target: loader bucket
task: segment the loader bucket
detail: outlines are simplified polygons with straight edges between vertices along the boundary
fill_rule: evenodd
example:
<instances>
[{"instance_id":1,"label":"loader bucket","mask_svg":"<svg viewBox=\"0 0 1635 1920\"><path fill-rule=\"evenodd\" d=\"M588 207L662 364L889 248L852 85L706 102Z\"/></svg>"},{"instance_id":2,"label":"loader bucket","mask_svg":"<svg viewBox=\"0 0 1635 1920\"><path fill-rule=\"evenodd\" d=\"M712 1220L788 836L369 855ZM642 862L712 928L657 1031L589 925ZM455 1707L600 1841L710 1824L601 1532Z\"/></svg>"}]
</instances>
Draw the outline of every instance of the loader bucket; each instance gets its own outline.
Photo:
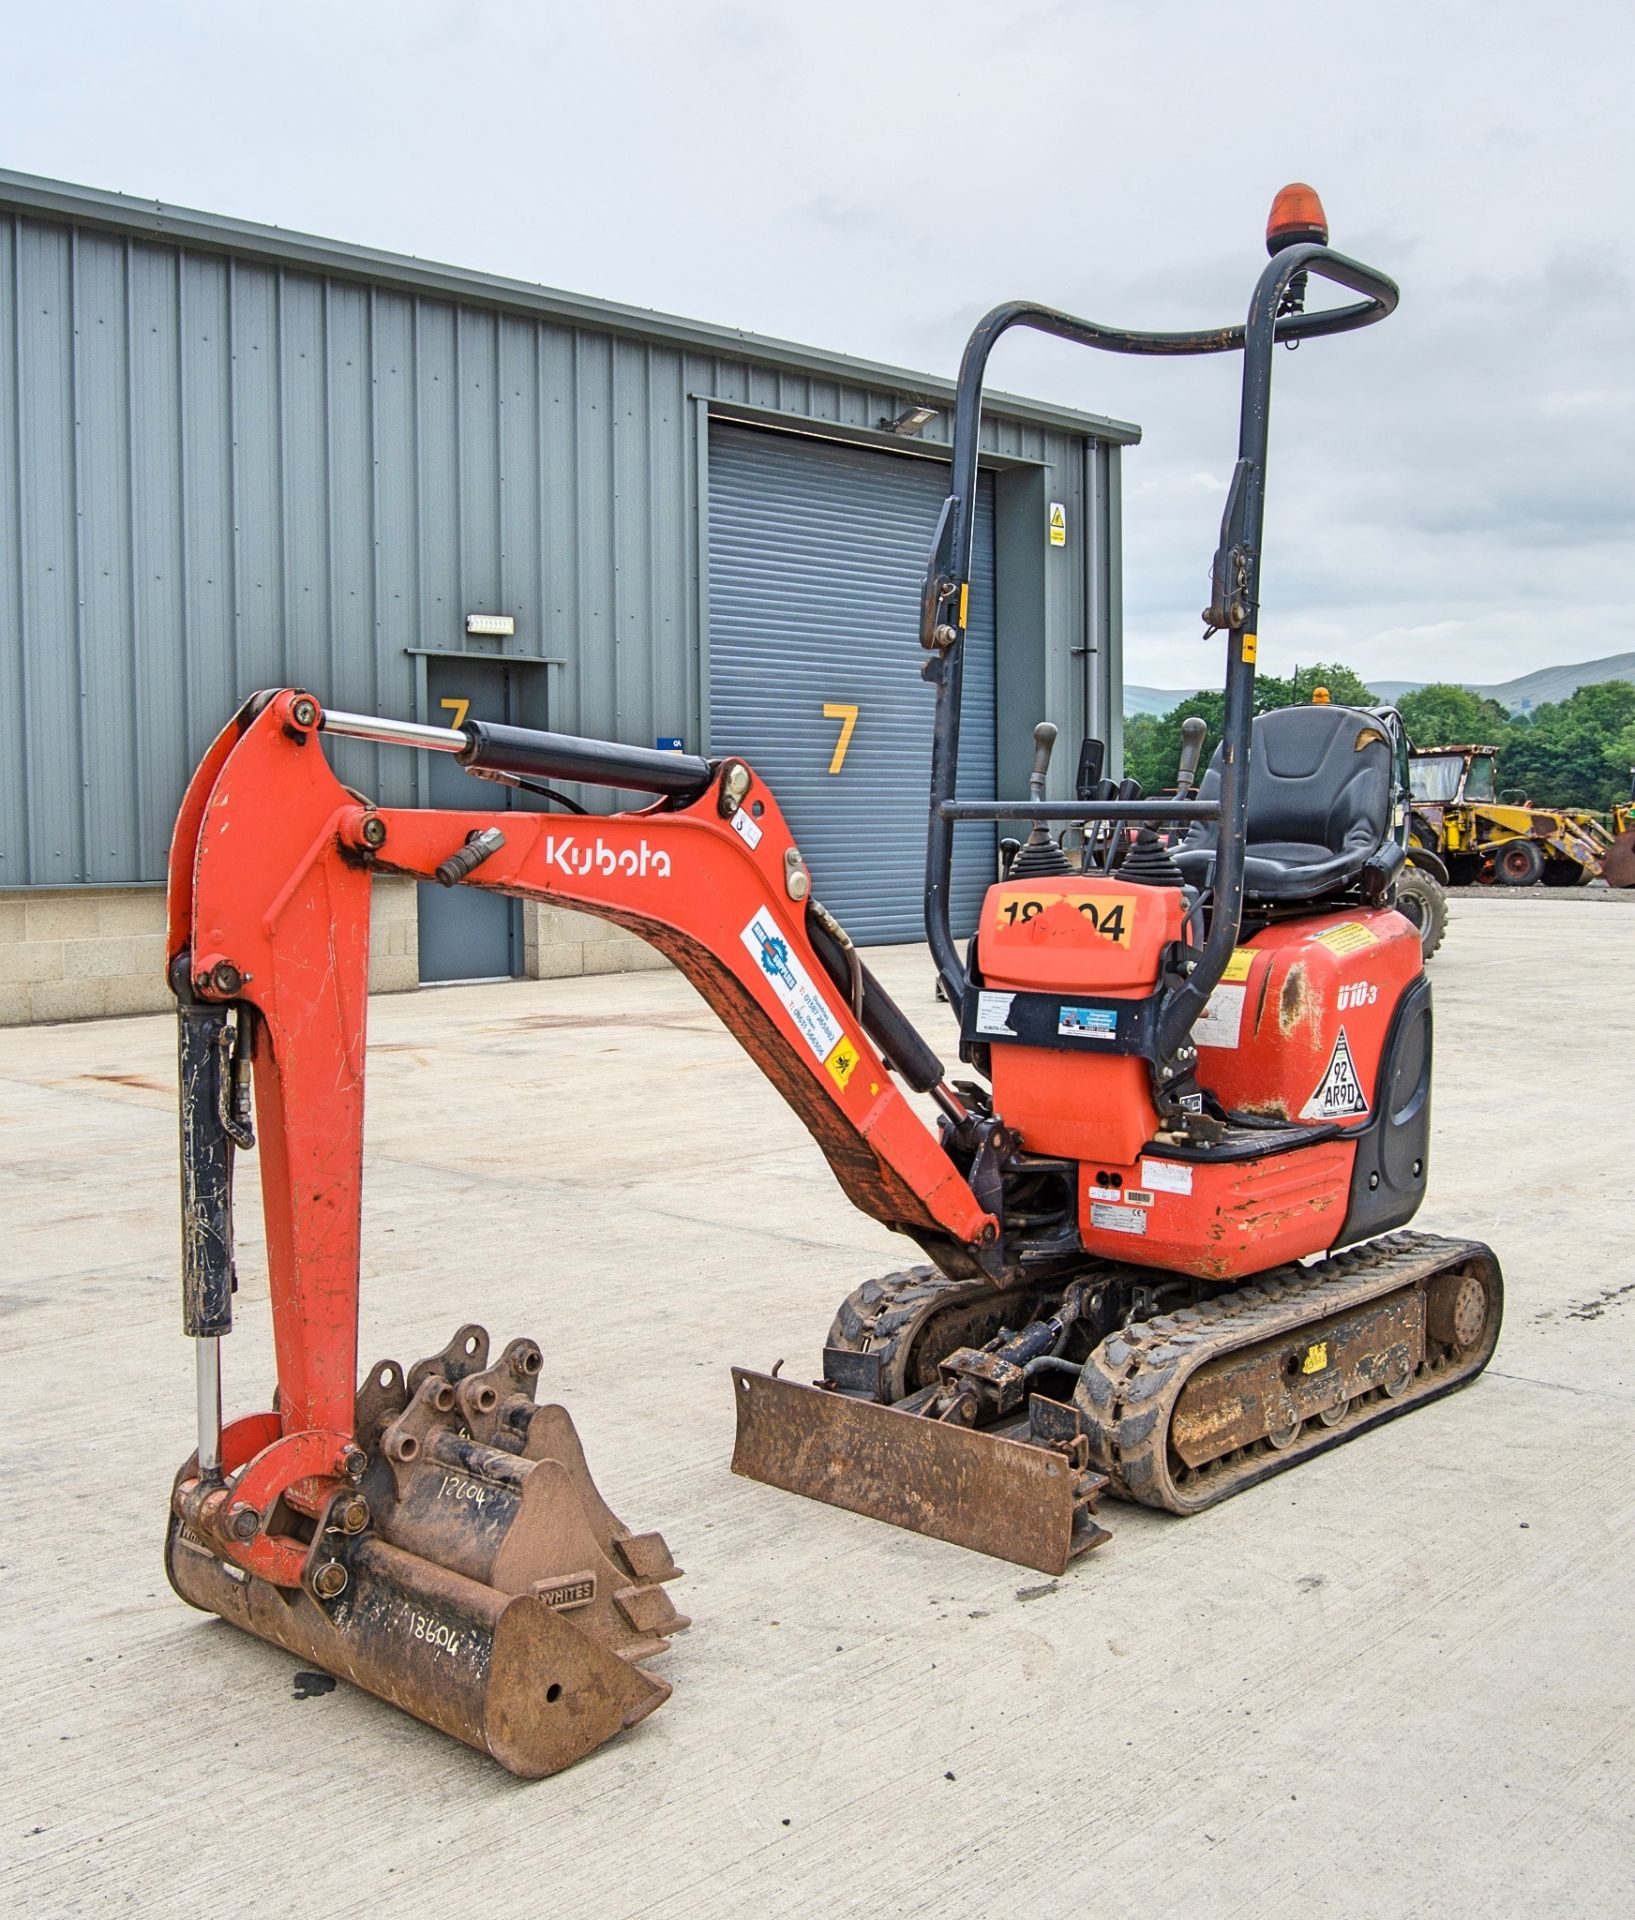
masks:
<instances>
[{"instance_id":1,"label":"loader bucket","mask_svg":"<svg viewBox=\"0 0 1635 1920\"><path fill-rule=\"evenodd\" d=\"M336 1492L317 1515L298 1587L287 1588L247 1573L175 1510L166 1544L167 1572L181 1597L422 1719L529 1779L555 1773L642 1719L669 1696L670 1686L641 1663L667 1648L667 1636L688 1626L660 1584L680 1574L660 1537L624 1530L591 1481L574 1425L564 1409L533 1405L540 1350L530 1341L515 1341L493 1368L482 1328L464 1327L443 1353L405 1372L389 1361L372 1368L358 1397L356 1440L366 1459L357 1486ZM178 1478L178 1494L198 1471L191 1461Z\"/></svg>"},{"instance_id":2,"label":"loader bucket","mask_svg":"<svg viewBox=\"0 0 1635 1920\"><path fill-rule=\"evenodd\" d=\"M732 1471L774 1486L1053 1575L1063 1573L1072 1557L1110 1538L1094 1519L1094 1504L1106 1479L1081 1467L1070 1449L971 1429L825 1389L733 1367L737 1428Z\"/></svg>"},{"instance_id":3,"label":"loader bucket","mask_svg":"<svg viewBox=\"0 0 1635 1920\"><path fill-rule=\"evenodd\" d=\"M1635 826L1617 836L1602 857L1601 874L1610 886L1617 888L1635 888Z\"/></svg>"}]
</instances>

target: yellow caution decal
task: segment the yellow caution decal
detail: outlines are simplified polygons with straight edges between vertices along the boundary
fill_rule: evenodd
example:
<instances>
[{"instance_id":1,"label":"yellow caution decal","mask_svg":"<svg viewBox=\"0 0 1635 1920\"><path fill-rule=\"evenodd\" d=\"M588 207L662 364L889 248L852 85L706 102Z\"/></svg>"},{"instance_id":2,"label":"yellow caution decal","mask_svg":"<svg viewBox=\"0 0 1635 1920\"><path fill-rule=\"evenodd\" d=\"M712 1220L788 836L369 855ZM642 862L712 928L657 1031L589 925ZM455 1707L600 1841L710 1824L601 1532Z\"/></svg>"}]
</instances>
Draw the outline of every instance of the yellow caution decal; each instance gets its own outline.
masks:
<instances>
[{"instance_id":1,"label":"yellow caution decal","mask_svg":"<svg viewBox=\"0 0 1635 1920\"><path fill-rule=\"evenodd\" d=\"M844 1035L824 1060L824 1066L839 1088L844 1092L860 1058L857 1048Z\"/></svg>"},{"instance_id":2,"label":"yellow caution decal","mask_svg":"<svg viewBox=\"0 0 1635 1920\"><path fill-rule=\"evenodd\" d=\"M1233 950L1220 977L1223 983L1242 983L1248 979L1256 954L1254 950L1240 947Z\"/></svg>"},{"instance_id":3,"label":"yellow caution decal","mask_svg":"<svg viewBox=\"0 0 1635 1920\"><path fill-rule=\"evenodd\" d=\"M1323 944L1336 954L1344 956L1362 951L1378 943L1377 936L1366 926L1359 922L1348 921L1329 928L1313 936L1316 942Z\"/></svg>"},{"instance_id":4,"label":"yellow caution decal","mask_svg":"<svg viewBox=\"0 0 1635 1920\"><path fill-rule=\"evenodd\" d=\"M1329 1363L1328 1342L1316 1342L1309 1346L1301 1362L1301 1372L1306 1375L1317 1373L1326 1369Z\"/></svg>"},{"instance_id":5,"label":"yellow caution decal","mask_svg":"<svg viewBox=\"0 0 1635 1920\"><path fill-rule=\"evenodd\" d=\"M968 619L969 582L962 584L960 593L958 626L962 631L967 627Z\"/></svg>"},{"instance_id":6,"label":"yellow caution decal","mask_svg":"<svg viewBox=\"0 0 1635 1920\"><path fill-rule=\"evenodd\" d=\"M1257 658L1257 635L1245 632L1242 636L1242 646L1241 657L1245 663L1254 664Z\"/></svg>"}]
</instances>

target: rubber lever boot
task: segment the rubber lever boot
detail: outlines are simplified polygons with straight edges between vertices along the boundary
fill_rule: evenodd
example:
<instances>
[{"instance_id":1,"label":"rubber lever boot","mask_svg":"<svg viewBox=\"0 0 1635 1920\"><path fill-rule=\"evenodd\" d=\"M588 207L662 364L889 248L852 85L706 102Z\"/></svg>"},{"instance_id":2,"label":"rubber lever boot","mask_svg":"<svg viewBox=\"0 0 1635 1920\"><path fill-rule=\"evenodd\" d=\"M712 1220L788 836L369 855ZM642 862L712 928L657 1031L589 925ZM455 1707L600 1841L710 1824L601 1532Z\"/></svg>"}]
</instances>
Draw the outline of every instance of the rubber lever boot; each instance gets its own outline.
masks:
<instances>
[{"instance_id":1,"label":"rubber lever boot","mask_svg":"<svg viewBox=\"0 0 1635 1920\"><path fill-rule=\"evenodd\" d=\"M1069 863L1042 820L1036 820L1026 842L1012 864L1008 878L1019 879L1065 874L1071 871ZM1029 798L1042 803L1051 754L1057 735L1056 726L1043 720L1034 729L1035 754L1029 781Z\"/></svg>"}]
</instances>

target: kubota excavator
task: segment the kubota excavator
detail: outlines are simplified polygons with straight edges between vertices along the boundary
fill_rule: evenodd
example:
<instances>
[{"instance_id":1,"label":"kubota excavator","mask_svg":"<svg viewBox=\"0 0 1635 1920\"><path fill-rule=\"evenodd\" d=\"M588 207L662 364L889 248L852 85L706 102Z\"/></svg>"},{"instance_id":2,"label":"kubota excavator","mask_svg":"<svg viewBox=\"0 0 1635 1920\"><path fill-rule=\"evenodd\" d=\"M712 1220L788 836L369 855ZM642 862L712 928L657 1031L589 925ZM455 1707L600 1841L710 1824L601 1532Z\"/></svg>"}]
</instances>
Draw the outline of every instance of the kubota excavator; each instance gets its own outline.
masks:
<instances>
[{"instance_id":1,"label":"kubota excavator","mask_svg":"<svg viewBox=\"0 0 1635 1920\"><path fill-rule=\"evenodd\" d=\"M1421 1204L1429 1149L1431 1006L1416 931L1390 904L1404 855L1393 832L1391 748L1371 715L1331 705L1252 716L1269 388L1275 348L1369 325L1395 308L1391 281L1331 249L1317 195L1301 186L1279 194L1246 324L1193 333L1130 333L1025 303L995 309L972 335L958 378L951 481L923 588L920 634L935 695L926 888L926 931L970 1075L952 1083L939 1053L896 1007L826 910L774 796L743 760L664 753L472 720L456 731L338 712L298 688L257 694L212 745L185 796L170 857L168 955L179 1015L185 1329L197 1344L198 1448L174 1484L166 1565L180 1595L432 1722L525 1776L552 1773L649 1712L670 1690L643 1665L684 1622L665 1592L677 1570L660 1536L627 1530L599 1497L566 1411L536 1402L542 1349L519 1338L494 1360L481 1327L463 1326L439 1356L356 1374L368 900L376 872L568 904L635 930L675 961L802 1119L854 1204L917 1243L925 1262L861 1286L840 1305L816 1385L735 1369L740 1473L1049 1571L1107 1537L1095 1515L1102 1492L1188 1514L1468 1382L1487 1364L1501 1324L1500 1269L1484 1245L1398 1232ZM1195 792L1197 729L1174 798L1103 780L1098 743L1086 742L1076 800L1043 801L1043 750L1028 800L954 799L984 369L996 341L1018 326L1129 354L1243 353L1241 433L1204 620L1227 637L1224 740ZM326 735L450 753L471 773L524 785L560 780L651 795L646 807L599 816L377 808L339 784L324 755ZM232 1320L232 1156L259 1138L278 1389L271 1408L223 1423L219 1342ZM1035 822L960 954L948 918L953 830L965 820ZM1052 822L1086 829L1077 865L1050 834ZM1308 312L1314 277L1357 298Z\"/></svg>"}]
</instances>

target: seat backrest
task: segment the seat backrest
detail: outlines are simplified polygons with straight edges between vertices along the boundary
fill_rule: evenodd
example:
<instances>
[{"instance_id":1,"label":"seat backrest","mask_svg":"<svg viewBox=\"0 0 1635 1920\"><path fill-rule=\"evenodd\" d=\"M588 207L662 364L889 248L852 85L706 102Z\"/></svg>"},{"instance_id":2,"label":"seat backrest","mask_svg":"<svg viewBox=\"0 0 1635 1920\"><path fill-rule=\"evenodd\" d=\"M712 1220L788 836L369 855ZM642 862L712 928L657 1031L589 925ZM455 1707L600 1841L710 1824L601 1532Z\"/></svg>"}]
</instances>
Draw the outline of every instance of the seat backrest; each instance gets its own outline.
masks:
<instances>
[{"instance_id":1,"label":"seat backrest","mask_svg":"<svg viewBox=\"0 0 1635 1920\"><path fill-rule=\"evenodd\" d=\"M1258 844L1296 843L1327 848L1332 855L1355 854L1359 865L1387 839L1391 823L1392 749L1377 722L1366 712L1337 705L1279 708L1257 717L1252 725L1247 802L1247 839L1251 849ZM1208 798L1219 792L1220 749L1216 752L1199 793ZM1215 823L1209 823L1208 834L1189 836L1189 845L1215 844Z\"/></svg>"}]
</instances>

